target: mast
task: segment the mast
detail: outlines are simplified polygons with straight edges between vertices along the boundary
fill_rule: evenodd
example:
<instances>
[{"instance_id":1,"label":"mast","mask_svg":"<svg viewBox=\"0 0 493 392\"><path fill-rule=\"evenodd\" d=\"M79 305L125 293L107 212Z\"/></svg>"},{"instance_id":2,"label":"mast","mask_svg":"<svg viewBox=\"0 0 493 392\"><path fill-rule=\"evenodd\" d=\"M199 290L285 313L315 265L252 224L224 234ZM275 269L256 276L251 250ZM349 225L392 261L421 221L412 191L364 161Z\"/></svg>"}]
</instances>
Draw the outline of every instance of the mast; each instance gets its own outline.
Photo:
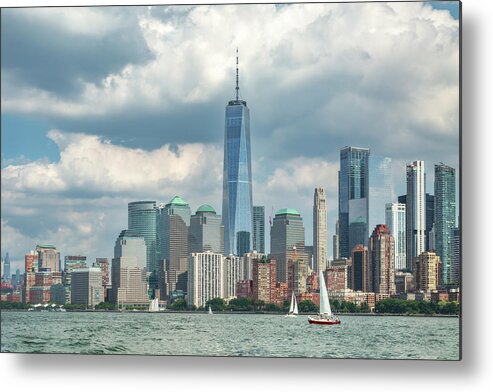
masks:
<instances>
[{"instance_id":1,"label":"mast","mask_svg":"<svg viewBox=\"0 0 493 392\"><path fill-rule=\"evenodd\" d=\"M236 88L235 86L236 94L236 101L240 100L239 99L239 69L238 52L238 48L237 46L236 53Z\"/></svg>"}]
</instances>

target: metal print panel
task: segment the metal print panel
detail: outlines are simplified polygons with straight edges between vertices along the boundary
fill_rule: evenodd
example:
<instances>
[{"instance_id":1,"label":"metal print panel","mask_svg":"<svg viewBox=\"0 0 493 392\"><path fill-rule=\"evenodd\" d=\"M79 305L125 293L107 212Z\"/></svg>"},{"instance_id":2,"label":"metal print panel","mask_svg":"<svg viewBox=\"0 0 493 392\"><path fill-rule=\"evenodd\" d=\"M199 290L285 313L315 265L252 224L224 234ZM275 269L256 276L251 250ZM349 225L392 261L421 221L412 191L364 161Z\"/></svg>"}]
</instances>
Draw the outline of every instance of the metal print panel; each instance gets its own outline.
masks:
<instances>
[{"instance_id":1,"label":"metal print panel","mask_svg":"<svg viewBox=\"0 0 493 392\"><path fill-rule=\"evenodd\" d=\"M317 3L3 8L1 12L1 205L1 352L34 353L169 355L327 358L460 360L461 356L460 305L461 300L460 161L460 2Z\"/></svg>"}]
</instances>

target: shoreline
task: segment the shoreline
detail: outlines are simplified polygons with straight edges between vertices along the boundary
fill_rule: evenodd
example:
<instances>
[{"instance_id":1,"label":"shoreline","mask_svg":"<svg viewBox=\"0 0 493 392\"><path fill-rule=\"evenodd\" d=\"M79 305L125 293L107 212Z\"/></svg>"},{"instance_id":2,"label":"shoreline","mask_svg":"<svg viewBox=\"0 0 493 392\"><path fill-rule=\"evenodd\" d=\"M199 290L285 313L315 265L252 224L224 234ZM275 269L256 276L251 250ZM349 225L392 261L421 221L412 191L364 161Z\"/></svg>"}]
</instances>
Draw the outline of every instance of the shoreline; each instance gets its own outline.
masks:
<instances>
[{"instance_id":1,"label":"shoreline","mask_svg":"<svg viewBox=\"0 0 493 392\"><path fill-rule=\"evenodd\" d=\"M190 311L184 311L168 310L156 312L151 312L144 310L130 310L123 312L115 310L91 310L68 310L62 313L114 313L118 314L122 313L127 314L139 314L143 313L160 314L187 314L208 315L208 312ZM383 316L400 317L428 317L461 318L460 314L439 314L403 313L405 314L397 313L333 313L337 316L362 316L373 317L371 316L379 317ZM212 315L279 315L281 316L286 314L283 312L264 312L242 311L223 311L221 312L216 312ZM28 309L0 309L0 312L28 312ZM34 311L31 313L61 313L63 312L51 311ZM299 316L307 316L312 315L315 313L299 313Z\"/></svg>"}]
</instances>

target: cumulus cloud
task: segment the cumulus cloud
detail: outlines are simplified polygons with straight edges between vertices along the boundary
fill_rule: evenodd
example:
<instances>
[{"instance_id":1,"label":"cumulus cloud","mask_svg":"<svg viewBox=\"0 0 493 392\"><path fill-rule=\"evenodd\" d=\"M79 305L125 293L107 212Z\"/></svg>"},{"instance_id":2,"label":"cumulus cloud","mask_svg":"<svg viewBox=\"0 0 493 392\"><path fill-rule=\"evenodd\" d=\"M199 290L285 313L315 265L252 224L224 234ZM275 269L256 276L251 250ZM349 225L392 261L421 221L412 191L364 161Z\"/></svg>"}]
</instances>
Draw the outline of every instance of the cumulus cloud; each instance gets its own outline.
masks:
<instances>
[{"instance_id":1,"label":"cumulus cloud","mask_svg":"<svg viewBox=\"0 0 493 392\"><path fill-rule=\"evenodd\" d=\"M10 165L2 170L2 185L6 191L29 191L59 194L69 191L73 194L97 196L126 193L131 194L170 194L175 189L187 188L187 184L193 183L196 187L210 185L212 189L220 184L222 152L217 146L198 144L180 145L176 147L165 145L153 151L145 151L141 149L133 149L114 145L109 141L97 136L80 134L67 134L57 130L51 130L47 136L56 143L60 150L60 161L55 163L39 161L21 165Z\"/></svg>"},{"instance_id":2,"label":"cumulus cloud","mask_svg":"<svg viewBox=\"0 0 493 392\"><path fill-rule=\"evenodd\" d=\"M435 10L429 4L412 3L365 3L327 4L118 7L84 8L31 9L2 11L2 113L44 119L55 127L48 135L61 152L59 162L19 160L2 169L2 216L8 231L33 239L49 237L64 247L88 252L97 249L109 257L116 234L126 225L126 203L141 198L166 202L177 193L189 201L193 209L206 202L221 212L222 154L224 131L224 106L234 93L235 47L240 47L240 95L250 106L255 203L265 205L267 210L288 207L298 208L305 220L308 244L311 240L311 209L314 187L325 186L328 195L329 229L334 226L337 209L337 177L339 149L348 144L370 148L373 154L393 157L396 191L402 192L405 163L419 158L426 161L428 182L432 177L433 163L439 160L458 168L459 90L459 24L448 12Z\"/></svg>"}]
</instances>

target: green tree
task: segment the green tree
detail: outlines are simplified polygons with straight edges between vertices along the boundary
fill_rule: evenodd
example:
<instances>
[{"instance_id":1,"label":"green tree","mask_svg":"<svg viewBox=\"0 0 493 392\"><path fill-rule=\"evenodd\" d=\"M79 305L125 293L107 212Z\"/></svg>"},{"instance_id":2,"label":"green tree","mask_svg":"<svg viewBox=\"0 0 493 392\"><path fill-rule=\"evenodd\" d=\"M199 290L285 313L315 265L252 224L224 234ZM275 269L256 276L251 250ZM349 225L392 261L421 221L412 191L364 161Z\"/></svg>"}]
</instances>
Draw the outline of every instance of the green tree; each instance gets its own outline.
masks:
<instances>
[{"instance_id":1,"label":"green tree","mask_svg":"<svg viewBox=\"0 0 493 392\"><path fill-rule=\"evenodd\" d=\"M10 310L17 309L15 310L26 309L30 307L31 306L22 303L20 302L16 302L0 301L0 309Z\"/></svg>"},{"instance_id":2,"label":"green tree","mask_svg":"<svg viewBox=\"0 0 493 392\"><path fill-rule=\"evenodd\" d=\"M283 309L274 303L267 303L264 308L266 312L279 312L283 310Z\"/></svg>"},{"instance_id":3,"label":"green tree","mask_svg":"<svg viewBox=\"0 0 493 392\"><path fill-rule=\"evenodd\" d=\"M253 299L240 297L240 298L231 299L228 304L227 309L234 311L252 311L254 308L254 303Z\"/></svg>"},{"instance_id":4,"label":"green tree","mask_svg":"<svg viewBox=\"0 0 493 392\"><path fill-rule=\"evenodd\" d=\"M211 307L212 311L224 311L226 308L226 304L223 298L213 298L206 302L206 308Z\"/></svg>"},{"instance_id":5,"label":"green tree","mask_svg":"<svg viewBox=\"0 0 493 392\"><path fill-rule=\"evenodd\" d=\"M256 300L258 301L254 301L254 310L258 311L263 310L264 310L265 306L265 301L261 300Z\"/></svg>"},{"instance_id":6,"label":"green tree","mask_svg":"<svg viewBox=\"0 0 493 392\"><path fill-rule=\"evenodd\" d=\"M317 305L316 305L310 300L303 300L298 304L298 308L299 312L304 313L318 313L319 309Z\"/></svg>"},{"instance_id":7,"label":"green tree","mask_svg":"<svg viewBox=\"0 0 493 392\"><path fill-rule=\"evenodd\" d=\"M108 302L102 302L98 304L95 307L96 310L116 310L117 307L116 304Z\"/></svg>"},{"instance_id":8,"label":"green tree","mask_svg":"<svg viewBox=\"0 0 493 392\"><path fill-rule=\"evenodd\" d=\"M167 307L171 310L185 310L187 309L187 305L186 301L182 298L177 298L177 299L173 301L173 303Z\"/></svg>"},{"instance_id":9,"label":"green tree","mask_svg":"<svg viewBox=\"0 0 493 392\"><path fill-rule=\"evenodd\" d=\"M341 311L342 307L341 302L338 300L332 300L334 301L330 301L332 311Z\"/></svg>"},{"instance_id":10,"label":"green tree","mask_svg":"<svg viewBox=\"0 0 493 392\"><path fill-rule=\"evenodd\" d=\"M358 308L359 312L366 313L370 312L370 310L369 306L367 302L362 302L360 305L359 310Z\"/></svg>"},{"instance_id":11,"label":"green tree","mask_svg":"<svg viewBox=\"0 0 493 392\"><path fill-rule=\"evenodd\" d=\"M66 309L67 310L85 310L86 308L86 304L67 304L64 306Z\"/></svg>"}]
</instances>

